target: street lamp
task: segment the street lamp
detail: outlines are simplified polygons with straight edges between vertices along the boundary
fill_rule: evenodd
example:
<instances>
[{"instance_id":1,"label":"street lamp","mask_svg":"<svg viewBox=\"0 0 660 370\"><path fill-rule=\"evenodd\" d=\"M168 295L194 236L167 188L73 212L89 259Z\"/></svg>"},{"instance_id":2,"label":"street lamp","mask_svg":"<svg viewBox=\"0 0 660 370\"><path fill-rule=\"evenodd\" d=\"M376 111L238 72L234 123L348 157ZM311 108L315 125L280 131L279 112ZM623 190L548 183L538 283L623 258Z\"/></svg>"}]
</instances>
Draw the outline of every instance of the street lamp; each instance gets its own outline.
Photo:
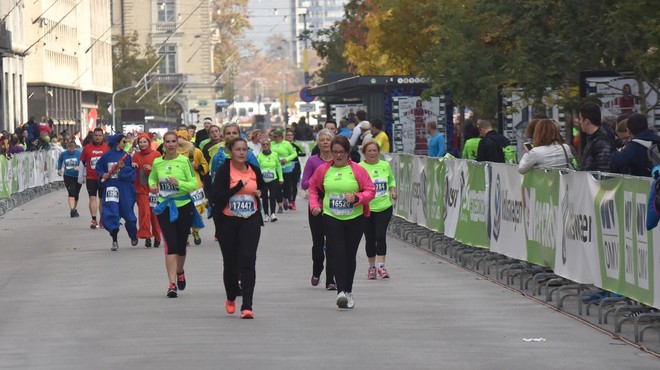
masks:
<instances>
[{"instance_id":1,"label":"street lamp","mask_svg":"<svg viewBox=\"0 0 660 370\"><path fill-rule=\"evenodd\" d=\"M297 15L304 17L303 18L303 27L305 36L304 40L303 59L304 81L305 85L308 85L310 80L309 73L309 61L307 43L307 26L306 17L308 13L308 8L301 8L297 9Z\"/></svg>"},{"instance_id":2,"label":"street lamp","mask_svg":"<svg viewBox=\"0 0 660 370\"><path fill-rule=\"evenodd\" d=\"M112 116L112 125L115 132L119 132L121 131L117 129L116 123L115 104L115 98L117 94L135 88L135 86L131 86L124 88L117 91L112 94L111 110Z\"/></svg>"}]
</instances>

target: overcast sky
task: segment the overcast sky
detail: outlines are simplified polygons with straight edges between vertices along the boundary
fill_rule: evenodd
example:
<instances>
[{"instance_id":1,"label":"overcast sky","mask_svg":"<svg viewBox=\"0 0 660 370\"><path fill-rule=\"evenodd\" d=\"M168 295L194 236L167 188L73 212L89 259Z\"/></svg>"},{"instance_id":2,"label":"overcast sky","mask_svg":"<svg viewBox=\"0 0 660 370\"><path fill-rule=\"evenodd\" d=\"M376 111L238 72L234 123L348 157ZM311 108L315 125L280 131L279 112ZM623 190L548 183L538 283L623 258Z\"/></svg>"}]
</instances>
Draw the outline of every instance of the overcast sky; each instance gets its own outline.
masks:
<instances>
[{"instance_id":1,"label":"overcast sky","mask_svg":"<svg viewBox=\"0 0 660 370\"><path fill-rule=\"evenodd\" d=\"M254 29L245 31L245 39L253 42L256 47L264 50L268 49L266 42L269 37L278 33L282 35L286 40L290 40L291 18L291 0L249 0L248 7L251 23ZM275 14L275 9L277 9L277 14ZM283 19L286 15L286 21Z\"/></svg>"}]
</instances>

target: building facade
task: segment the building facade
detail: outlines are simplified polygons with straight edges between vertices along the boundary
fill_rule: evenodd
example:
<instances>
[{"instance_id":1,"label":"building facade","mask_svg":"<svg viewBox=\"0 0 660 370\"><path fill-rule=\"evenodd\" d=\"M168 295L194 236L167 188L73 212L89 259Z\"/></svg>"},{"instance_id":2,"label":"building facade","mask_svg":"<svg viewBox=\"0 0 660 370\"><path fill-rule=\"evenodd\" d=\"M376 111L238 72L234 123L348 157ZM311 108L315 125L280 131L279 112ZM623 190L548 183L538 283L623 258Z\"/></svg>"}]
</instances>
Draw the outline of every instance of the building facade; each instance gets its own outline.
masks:
<instances>
[{"instance_id":1,"label":"building facade","mask_svg":"<svg viewBox=\"0 0 660 370\"><path fill-rule=\"evenodd\" d=\"M0 130L14 132L27 118L27 101L24 56L26 48L24 33L24 8L20 0L0 0Z\"/></svg>"},{"instance_id":2,"label":"building facade","mask_svg":"<svg viewBox=\"0 0 660 370\"><path fill-rule=\"evenodd\" d=\"M98 114L98 94L103 93L112 93L112 70L110 0L90 0L86 1L66 0L34 0L25 2L24 32L26 37L25 62L25 76L27 88L27 116L47 117L53 120L55 131L69 130L85 132L96 127Z\"/></svg>"},{"instance_id":3,"label":"building facade","mask_svg":"<svg viewBox=\"0 0 660 370\"><path fill-rule=\"evenodd\" d=\"M334 24L334 22L342 20L344 16L344 6L349 0L291 0L291 4L294 16L291 21L291 39L296 41L294 53L296 64L300 67L304 67L304 49L305 45L303 41L298 40L298 36L306 29L314 31L329 27Z\"/></svg>"},{"instance_id":4,"label":"building facade","mask_svg":"<svg viewBox=\"0 0 660 370\"><path fill-rule=\"evenodd\" d=\"M199 125L204 117L215 117L214 93L215 94L212 53L213 49L215 30L211 23L211 2L207 0L202 1L192 0L113 0L112 11L114 17L120 19L113 27L113 36L120 37L127 36L137 31L140 45L148 44L154 47L160 57L160 62L147 77L152 86L158 85L159 97L161 104L174 102L177 121L182 123Z\"/></svg>"}]
</instances>

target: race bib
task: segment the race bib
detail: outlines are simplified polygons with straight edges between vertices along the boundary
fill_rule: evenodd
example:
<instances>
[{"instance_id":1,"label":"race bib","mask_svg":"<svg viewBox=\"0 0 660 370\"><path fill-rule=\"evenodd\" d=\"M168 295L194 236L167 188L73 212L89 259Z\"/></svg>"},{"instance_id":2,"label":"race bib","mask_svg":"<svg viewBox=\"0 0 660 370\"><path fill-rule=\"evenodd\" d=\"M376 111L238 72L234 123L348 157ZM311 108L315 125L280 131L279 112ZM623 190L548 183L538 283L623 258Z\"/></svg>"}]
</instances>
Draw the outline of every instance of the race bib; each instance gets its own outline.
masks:
<instances>
[{"instance_id":1,"label":"race bib","mask_svg":"<svg viewBox=\"0 0 660 370\"><path fill-rule=\"evenodd\" d=\"M207 199L206 201L204 190L201 188L190 193L191 197L193 198L194 204L196 207L204 203L206 203Z\"/></svg>"},{"instance_id":2,"label":"race bib","mask_svg":"<svg viewBox=\"0 0 660 370\"><path fill-rule=\"evenodd\" d=\"M229 209L230 213L234 216L245 218L249 217L256 212L255 201L254 196L250 195L241 194L232 196L229 201Z\"/></svg>"},{"instance_id":3,"label":"race bib","mask_svg":"<svg viewBox=\"0 0 660 370\"><path fill-rule=\"evenodd\" d=\"M354 211L353 204L348 202L345 198L343 194L332 194L332 192L329 196L329 207L330 211L333 215L340 216L344 216L353 215Z\"/></svg>"},{"instance_id":4,"label":"race bib","mask_svg":"<svg viewBox=\"0 0 660 370\"><path fill-rule=\"evenodd\" d=\"M273 170L263 170L262 173L263 177L265 182L270 182L274 180L275 180L275 171Z\"/></svg>"},{"instance_id":5,"label":"race bib","mask_svg":"<svg viewBox=\"0 0 660 370\"><path fill-rule=\"evenodd\" d=\"M149 193L149 206L152 208L156 207L158 204L158 194Z\"/></svg>"},{"instance_id":6,"label":"race bib","mask_svg":"<svg viewBox=\"0 0 660 370\"><path fill-rule=\"evenodd\" d=\"M166 179L159 179L159 190L160 196L165 197L176 195L180 193L179 187L172 184Z\"/></svg>"},{"instance_id":7,"label":"race bib","mask_svg":"<svg viewBox=\"0 0 660 370\"><path fill-rule=\"evenodd\" d=\"M66 170L73 170L78 166L78 162L79 162L77 158L69 158L64 161L64 166Z\"/></svg>"},{"instance_id":8,"label":"race bib","mask_svg":"<svg viewBox=\"0 0 660 370\"><path fill-rule=\"evenodd\" d=\"M92 157L90 160L90 165L91 169L95 170L96 166L97 163L100 157L100 156L98 157Z\"/></svg>"},{"instance_id":9,"label":"race bib","mask_svg":"<svg viewBox=\"0 0 660 370\"><path fill-rule=\"evenodd\" d=\"M387 194L387 179L383 178L375 178L373 180L376 192L375 197L383 196Z\"/></svg>"},{"instance_id":10,"label":"race bib","mask_svg":"<svg viewBox=\"0 0 660 370\"><path fill-rule=\"evenodd\" d=\"M105 197L105 201L108 202L119 202L119 191L117 187L108 187L106 188Z\"/></svg>"}]
</instances>

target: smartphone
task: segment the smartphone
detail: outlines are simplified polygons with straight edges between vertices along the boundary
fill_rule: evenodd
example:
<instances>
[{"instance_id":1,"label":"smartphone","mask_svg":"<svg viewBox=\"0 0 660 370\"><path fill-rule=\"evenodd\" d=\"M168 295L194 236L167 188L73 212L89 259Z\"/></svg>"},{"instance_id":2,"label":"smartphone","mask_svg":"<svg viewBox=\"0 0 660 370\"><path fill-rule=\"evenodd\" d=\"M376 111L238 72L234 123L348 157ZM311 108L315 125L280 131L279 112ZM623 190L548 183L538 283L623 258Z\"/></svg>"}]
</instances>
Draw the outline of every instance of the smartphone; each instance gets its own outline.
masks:
<instances>
[{"instance_id":1,"label":"smartphone","mask_svg":"<svg viewBox=\"0 0 660 370\"><path fill-rule=\"evenodd\" d=\"M524 145L526 147L528 151L532 149L533 147L533 145L529 142L525 142Z\"/></svg>"}]
</instances>

